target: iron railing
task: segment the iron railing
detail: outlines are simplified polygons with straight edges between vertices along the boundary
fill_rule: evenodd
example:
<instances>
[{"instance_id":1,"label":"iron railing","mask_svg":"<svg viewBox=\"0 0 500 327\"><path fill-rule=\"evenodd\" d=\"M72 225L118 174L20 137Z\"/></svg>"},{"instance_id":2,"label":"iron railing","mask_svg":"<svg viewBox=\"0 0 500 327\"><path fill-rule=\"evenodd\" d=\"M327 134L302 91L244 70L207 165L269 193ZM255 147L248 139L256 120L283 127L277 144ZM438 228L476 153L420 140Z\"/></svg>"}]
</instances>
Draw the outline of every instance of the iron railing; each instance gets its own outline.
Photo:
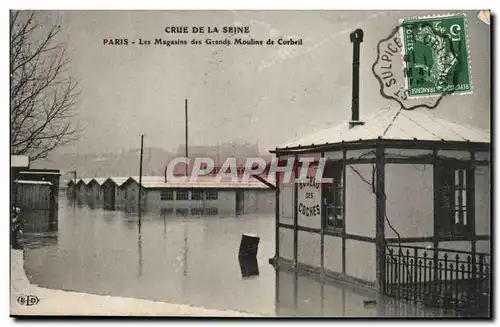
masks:
<instances>
[{"instance_id":1,"label":"iron railing","mask_svg":"<svg viewBox=\"0 0 500 327\"><path fill-rule=\"evenodd\" d=\"M398 298L422 303L427 306L437 307L456 310L465 315L489 315L491 270L489 254L467 252L463 251L404 246L390 245L386 247L386 265L384 289L384 294Z\"/></svg>"}]
</instances>

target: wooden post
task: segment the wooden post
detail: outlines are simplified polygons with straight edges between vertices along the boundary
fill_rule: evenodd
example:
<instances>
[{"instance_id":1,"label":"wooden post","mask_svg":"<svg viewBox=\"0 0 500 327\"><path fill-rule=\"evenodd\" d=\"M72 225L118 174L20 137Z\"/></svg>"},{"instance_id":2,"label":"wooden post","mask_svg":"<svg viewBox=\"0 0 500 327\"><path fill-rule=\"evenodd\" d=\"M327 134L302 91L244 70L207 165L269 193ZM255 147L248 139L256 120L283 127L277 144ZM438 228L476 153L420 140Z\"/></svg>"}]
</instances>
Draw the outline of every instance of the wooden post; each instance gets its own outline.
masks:
<instances>
[{"instance_id":1,"label":"wooden post","mask_svg":"<svg viewBox=\"0 0 500 327\"><path fill-rule=\"evenodd\" d=\"M294 207L293 216L294 220L293 224L294 228L294 267L295 269L298 265L298 202L298 182L297 184L296 180L298 177L298 167L297 163L298 157L299 156L295 155L294 160L293 178L294 196L294 201L293 203Z\"/></svg>"},{"instance_id":2,"label":"wooden post","mask_svg":"<svg viewBox=\"0 0 500 327\"><path fill-rule=\"evenodd\" d=\"M142 180L143 160L143 142L144 136L145 135L141 134L141 141L140 158L139 177L139 183L138 202L138 215L140 221L141 213L141 207L142 187Z\"/></svg>"},{"instance_id":3,"label":"wooden post","mask_svg":"<svg viewBox=\"0 0 500 327\"><path fill-rule=\"evenodd\" d=\"M185 102L185 155L187 159L188 157L188 101L186 97ZM186 176L188 176L188 172L189 164L187 164L186 169Z\"/></svg>"},{"instance_id":4,"label":"wooden post","mask_svg":"<svg viewBox=\"0 0 500 327\"><path fill-rule=\"evenodd\" d=\"M384 148L377 144L376 155L376 161L375 165L376 173L376 243L376 269L377 287L380 295L384 289L385 277L385 217L386 213L385 184L385 167Z\"/></svg>"},{"instance_id":5,"label":"wooden post","mask_svg":"<svg viewBox=\"0 0 500 327\"><path fill-rule=\"evenodd\" d=\"M279 263L279 245L280 247L279 238L279 232L280 226L279 228L281 210L280 209L280 191L279 174L276 170L275 175L275 186L276 184L275 193L275 265L276 267ZM275 153L276 159L279 164L279 155L278 150L276 147Z\"/></svg>"}]
</instances>

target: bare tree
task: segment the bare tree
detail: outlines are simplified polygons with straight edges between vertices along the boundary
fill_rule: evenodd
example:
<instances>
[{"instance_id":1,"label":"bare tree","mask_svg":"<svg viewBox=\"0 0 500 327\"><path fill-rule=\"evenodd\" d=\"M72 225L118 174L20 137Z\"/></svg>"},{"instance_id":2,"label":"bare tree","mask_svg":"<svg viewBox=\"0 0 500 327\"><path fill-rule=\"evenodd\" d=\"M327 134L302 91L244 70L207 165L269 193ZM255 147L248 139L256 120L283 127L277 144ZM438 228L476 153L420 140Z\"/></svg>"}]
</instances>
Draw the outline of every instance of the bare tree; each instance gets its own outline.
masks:
<instances>
[{"instance_id":1,"label":"bare tree","mask_svg":"<svg viewBox=\"0 0 500 327\"><path fill-rule=\"evenodd\" d=\"M66 52L65 44L57 42L60 25L48 25L41 22L38 13L30 11L10 11L10 47L11 145L11 154L19 154L28 155L33 160L44 158L54 149L75 139L79 131L78 125L74 122L75 110L79 93L78 84L72 77L69 71L69 59Z\"/></svg>"}]
</instances>

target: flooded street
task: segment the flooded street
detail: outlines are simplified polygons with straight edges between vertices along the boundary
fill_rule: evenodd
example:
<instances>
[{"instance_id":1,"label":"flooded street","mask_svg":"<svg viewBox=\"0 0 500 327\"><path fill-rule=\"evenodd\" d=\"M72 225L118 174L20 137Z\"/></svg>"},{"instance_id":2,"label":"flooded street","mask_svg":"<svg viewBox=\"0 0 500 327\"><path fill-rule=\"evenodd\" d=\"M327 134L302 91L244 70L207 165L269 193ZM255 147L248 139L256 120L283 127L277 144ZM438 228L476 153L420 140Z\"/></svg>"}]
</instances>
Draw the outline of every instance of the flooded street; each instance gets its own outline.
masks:
<instances>
[{"instance_id":1,"label":"flooded street","mask_svg":"<svg viewBox=\"0 0 500 327\"><path fill-rule=\"evenodd\" d=\"M274 254L274 218L272 214L229 217L216 216L202 217L191 216L183 217L158 213L141 216L140 225L137 215L73 205L61 196L59 203L59 231L57 237L47 238L29 237L24 252L24 268L31 283L47 288L96 294L145 299L204 307L209 309L232 310L273 316L278 315L334 316L429 315L428 312L416 312L412 306L390 305L374 307L363 307L363 301L375 298L373 293L356 290L347 285L326 284L315 280L310 276L298 276L291 272L281 271L277 274L268 261ZM243 279L238 258L238 250L243 232L259 235L260 240L257 260L259 275Z\"/></svg>"},{"instance_id":2,"label":"flooded street","mask_svg":"<svg viewBox=\"0 0 500 327\"><path fill-rule=\"evenodd\" d=\"M31 282L43 287L99 294L147 299L200 306L217 309L231 308L235 310L274 315L274 270L267 260L274 255L274 220L272 216L205 217L182 217L149 214L142 217L140 225L137 215L129 215L120 211L107 211L69 204L66 199L60 198L59 235L56 244L49 244L25 250L25 271ZM243 280L238 260L238 250L242 233L252 233L260 236L258 259L260 276Z\"/></svg>"}]
</instances>

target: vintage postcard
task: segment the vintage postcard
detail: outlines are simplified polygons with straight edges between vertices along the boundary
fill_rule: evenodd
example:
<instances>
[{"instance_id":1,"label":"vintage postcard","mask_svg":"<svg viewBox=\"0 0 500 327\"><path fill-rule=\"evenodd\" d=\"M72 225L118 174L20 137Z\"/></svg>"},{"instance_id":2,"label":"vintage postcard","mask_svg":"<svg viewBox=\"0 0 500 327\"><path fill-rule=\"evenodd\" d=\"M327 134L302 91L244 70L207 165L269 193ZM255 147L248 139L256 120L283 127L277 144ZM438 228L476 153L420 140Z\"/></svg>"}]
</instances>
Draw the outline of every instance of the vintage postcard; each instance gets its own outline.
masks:
<instances>
[{"instance_id":1,"label":"vintage postcard","mask_svg":"<svg viewBox=\"0 0 500 327\"><path fill-rule=\"evenodd\" d=\"M287 317L361 317L436 318L491 317L491 80L491 38L490 11L480 8L466 11L223 10L10 10L10 314L14 317L36 316Z\"/></svg>"}]
</instances>

